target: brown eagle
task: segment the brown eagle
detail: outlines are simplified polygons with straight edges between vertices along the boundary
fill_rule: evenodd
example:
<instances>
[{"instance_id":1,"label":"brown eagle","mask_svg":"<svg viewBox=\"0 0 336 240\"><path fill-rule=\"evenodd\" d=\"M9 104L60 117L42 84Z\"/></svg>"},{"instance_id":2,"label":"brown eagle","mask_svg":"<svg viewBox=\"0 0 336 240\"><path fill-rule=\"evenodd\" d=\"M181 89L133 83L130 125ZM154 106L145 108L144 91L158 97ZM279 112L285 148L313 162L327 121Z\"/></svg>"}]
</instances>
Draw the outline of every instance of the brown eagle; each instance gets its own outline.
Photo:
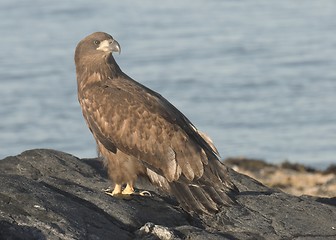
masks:
<instances>
[{"instance_id":1,"label":"brown eagle","mask_svg":"<svg viewBox=\"0 0 336 240\"><path fill-rule=\"evenodd\" d=\"M206 213L217 212L220 206L234 203L230 194L238 190L228 177L228 169L219 160L218 152L208 137L200 132L183 114L161 95L137 82L125 74L120 68L111 53L121 51L119 43L109 34L102 32L97 32L88 36L79 42L75 51L75 59L78 89L78 97L85 120L96 141L99 152L104 157L109 176L115 184L112 195L129 194L134 193L134 184L138 176L143 175L148 176L149 180L165 191L175 196L185 210Z\"/></svg>"}]
</instances>

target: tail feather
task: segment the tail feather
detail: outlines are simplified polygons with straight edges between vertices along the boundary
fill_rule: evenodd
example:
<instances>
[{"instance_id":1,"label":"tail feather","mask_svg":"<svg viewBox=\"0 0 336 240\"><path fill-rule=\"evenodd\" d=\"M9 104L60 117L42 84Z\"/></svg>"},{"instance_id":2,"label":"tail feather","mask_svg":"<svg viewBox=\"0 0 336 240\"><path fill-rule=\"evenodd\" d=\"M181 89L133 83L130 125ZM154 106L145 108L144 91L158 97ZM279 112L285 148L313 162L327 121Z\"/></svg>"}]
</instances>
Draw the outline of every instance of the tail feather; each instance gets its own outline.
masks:
<instances>
[{"instance_id":1,"label":"tail feather","mask_svg":"<svg viewBox=\"0 0 336 240\"><path fill-rule=\"evenodd\" d=\"M217 161L211 161L208 168L205 168L205 171L202 177L198 179L191 182L186 179L182 177L177 181L168 183L171 189L171 193L175 196L185 210L194 211L198 213L202 213L211 214L216 212L223 206L229 206L235 203L232 194L238 192L238 189L236 187L231 181L228 176L228 169L225 165L220 162L216 160Z\"/></svg>"},{"instance_id":2,"label":"tail feather","mask_svg":"<svg viewBox=\"0 0 336 240\"><path fill-rule=\"evenodd\" d=\"M222 205L226 202L223 202L223 198L224 200L226 196L221 192L216 191L212 186L203 186L205 192L207 192L212 200L217 204L220 205Z\"/></svg>"},{"instance_id":3,"label":"tail feather","mask_svg":"<svg viewBox=\"0 0 336 240\"><path fill-rule=\"evenodd\" d=\"M217 184L217 186L225 192L238 192L237 188L234 184L229 177L228 171L228 167L223 164L223 163L216 159L211 159L213 160L209 161L208 167L203 170L205 170L203 175L201 179L203 179L213 184L211 185Z\"/></svg>"},{"instance_id":4,"label":"tail feather","mask_svg":"<svg viewBox=\"0 0 336 240\"><path fill-rule=\"evenodd\" d=\"M217 205L211 197L208 192L204 191L206 190L202 188L202 186L191 184L188 185L188 186L193 195L198 202L204 206L204 208L208 210L208 211L215 212L218 210Z\"/></svg>"},{"instance_id":5,"label":"tail feather","mask_svg":"<svg viewBox=\"0 0 336 240\"><path fill-rule=\"evenodd\" d=\"M171 191L185 210L190 211L195 211L199 213L206 212L208 212L206 208L203 205L195 196L191 191L187 184L178 182L172 182L171 184L170 182Z\"/></svg>"},{"instance_id":6,"label":"tail feather","mask_svg":"<svg viewBox=\"0 0 336 240\"><path fill-rule=\"evenodd\" d=\"M211 155L207 155L208 163L204 165L204 170L203 174L200 178L190 181L182 174L178 180L170 182L163 176L147 168L147 175L152 182L159 186L164 190L174 195L185 210L192 211L202 214L212 214L218 211L223 206L229 206L235 203L233 196L238 190L229 177L228 168L215 157L217 156Z\"/></svg>"}]
</instances>

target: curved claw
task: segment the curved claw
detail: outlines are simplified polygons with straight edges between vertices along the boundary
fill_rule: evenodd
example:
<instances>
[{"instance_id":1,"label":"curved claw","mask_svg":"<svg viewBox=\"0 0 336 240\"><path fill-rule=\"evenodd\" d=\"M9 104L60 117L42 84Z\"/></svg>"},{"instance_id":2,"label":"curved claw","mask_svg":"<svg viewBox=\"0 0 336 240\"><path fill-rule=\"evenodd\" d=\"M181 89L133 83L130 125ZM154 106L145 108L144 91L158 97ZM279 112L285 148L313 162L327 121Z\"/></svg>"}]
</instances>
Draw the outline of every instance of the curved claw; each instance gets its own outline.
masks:
<instances>
[{"instance_id":1,"label":"curved claw","mask_svg":"<svg viewBox=\"0 0 336 240\"><path fill-rule=\"evenodd\" d=\"M148 191L143 191L139 192L139 195L142 196L151 197L152 196L150 192Z\"/></svg>"}]
</instances>

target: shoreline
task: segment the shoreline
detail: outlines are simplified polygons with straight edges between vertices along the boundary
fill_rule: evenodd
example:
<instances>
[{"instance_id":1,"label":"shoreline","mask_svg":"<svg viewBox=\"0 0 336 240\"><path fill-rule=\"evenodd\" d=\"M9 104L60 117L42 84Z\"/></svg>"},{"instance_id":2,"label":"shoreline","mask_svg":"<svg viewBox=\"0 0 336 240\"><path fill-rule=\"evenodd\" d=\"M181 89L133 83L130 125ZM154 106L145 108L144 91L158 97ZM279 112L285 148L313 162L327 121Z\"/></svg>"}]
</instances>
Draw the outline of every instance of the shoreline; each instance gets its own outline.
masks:
<instances>
[{"instance_id":1,"label":"shoreline","mask_svg":"<svg viewBox=\"0 0 336 240\"><path fill-rule=\"evenodd\" d=\"M331 164L329 167L324 170L319 170L315 168L296 163L291 163L286 161L279 164L275 164L269 163L263 160L240 157L232 157L224 160L224 163L232 168L236 171L251 177L269 187L277 189L296 196L307 195L318 197L336 197L336 165Z\"/></svg>"}]
</instances>

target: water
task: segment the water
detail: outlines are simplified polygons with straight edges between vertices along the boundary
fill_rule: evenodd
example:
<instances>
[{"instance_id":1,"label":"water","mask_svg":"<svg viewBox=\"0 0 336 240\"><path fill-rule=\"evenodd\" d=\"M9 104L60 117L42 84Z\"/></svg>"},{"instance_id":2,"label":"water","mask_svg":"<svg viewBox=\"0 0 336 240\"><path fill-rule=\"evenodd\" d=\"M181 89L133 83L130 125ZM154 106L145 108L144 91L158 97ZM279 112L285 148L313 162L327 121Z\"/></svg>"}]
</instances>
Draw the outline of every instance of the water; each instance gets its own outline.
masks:
<instances>
[{"instance_id":1,"label":"water","mask_svg":"<svg viewBox=\"0 0 336 240\"><path fill-rule=\"evenodd\" d=\"M76 85L73 55L77 42L89 33L100 30L111 33L121 44L123 53L115 58L123 70L138 81L161 93L183 112L200 129L212 137L223 157L238 156L261 158L274 163L288 160L322 168L336 161L336 75L335 71L336 57L336 2L332 0L272 1L167 1L158 3L154 1L42 1L2 0L0 4L0 79L1 83L0 132L0 158L10 155L14 155L31 148L50 148L65 151L80 157L92 157L96 155L94 141L83 120L76 96Z\"/></svg>"}]
</instances>

